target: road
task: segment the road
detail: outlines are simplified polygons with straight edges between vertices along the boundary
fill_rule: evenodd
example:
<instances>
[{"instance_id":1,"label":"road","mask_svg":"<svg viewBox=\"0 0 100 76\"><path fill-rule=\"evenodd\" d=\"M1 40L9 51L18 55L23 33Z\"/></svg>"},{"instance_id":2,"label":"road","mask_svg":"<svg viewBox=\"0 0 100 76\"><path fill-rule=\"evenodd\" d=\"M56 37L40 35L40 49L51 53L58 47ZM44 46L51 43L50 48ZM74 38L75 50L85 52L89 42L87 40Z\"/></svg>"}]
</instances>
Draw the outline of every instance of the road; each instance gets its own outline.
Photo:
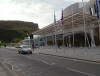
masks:
<instances>
[{"instance_id":1,"label":"road","mask_svg":"<svg viewBox=\"0 0 100 76\"><path fill-rule=\"evenodd\" d=\"M40 54L24 55L19 55L15 49L1 48L0 49L0 60L12 65L13 66L12 69L17 70L15 71L21 72L23 76L100 76L100 64L98 63L88 62L80 60L71 59L60 57L53 56Z\"/></svg>"}]
</instances>

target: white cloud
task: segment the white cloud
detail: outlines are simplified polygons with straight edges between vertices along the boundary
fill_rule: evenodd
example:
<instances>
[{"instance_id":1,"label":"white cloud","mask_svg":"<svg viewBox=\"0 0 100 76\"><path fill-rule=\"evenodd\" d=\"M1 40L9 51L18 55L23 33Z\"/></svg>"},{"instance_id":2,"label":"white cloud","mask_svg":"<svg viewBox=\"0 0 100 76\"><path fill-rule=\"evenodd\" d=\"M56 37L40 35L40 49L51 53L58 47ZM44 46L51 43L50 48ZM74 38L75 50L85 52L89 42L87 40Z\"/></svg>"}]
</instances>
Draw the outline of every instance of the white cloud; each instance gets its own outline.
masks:
<instances>
[{"instance_id":1,"label":"white cloud","mask_svg":"<svg viewBox=\"0 0 100 76\"><path fill-rule=\"evenodd\" d=\"M40 28L41 28L53 22L53 14L55 8L57 19L61 18L60 17L61 9L66 7L71 4L75 2L79 2L82 0L58 0L60 1L56 0L0 0L0 11L1 9L0 14L0 20L17 20L32 21L38 23ZM88 0L84 0L86 1Z\"/></svg>"}]
</instances>

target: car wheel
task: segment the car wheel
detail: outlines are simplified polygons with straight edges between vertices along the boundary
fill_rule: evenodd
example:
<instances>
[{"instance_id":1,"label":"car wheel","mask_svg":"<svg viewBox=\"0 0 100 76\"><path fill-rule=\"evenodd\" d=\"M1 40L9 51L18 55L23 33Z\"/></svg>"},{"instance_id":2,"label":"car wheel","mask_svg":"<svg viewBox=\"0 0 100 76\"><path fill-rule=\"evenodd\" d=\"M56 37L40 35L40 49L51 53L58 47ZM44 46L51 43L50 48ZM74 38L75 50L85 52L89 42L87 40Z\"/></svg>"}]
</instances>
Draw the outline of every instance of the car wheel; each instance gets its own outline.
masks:
<instances>
[{"instance_id":1,"label":"car wheel","mask_svg":"<svg viewBox=\"0 0 100 76\"><path fill-rule=\"evenodd\" d=\"M32 54L32 51L29 53Z\"/></svg>"}]
</instances>

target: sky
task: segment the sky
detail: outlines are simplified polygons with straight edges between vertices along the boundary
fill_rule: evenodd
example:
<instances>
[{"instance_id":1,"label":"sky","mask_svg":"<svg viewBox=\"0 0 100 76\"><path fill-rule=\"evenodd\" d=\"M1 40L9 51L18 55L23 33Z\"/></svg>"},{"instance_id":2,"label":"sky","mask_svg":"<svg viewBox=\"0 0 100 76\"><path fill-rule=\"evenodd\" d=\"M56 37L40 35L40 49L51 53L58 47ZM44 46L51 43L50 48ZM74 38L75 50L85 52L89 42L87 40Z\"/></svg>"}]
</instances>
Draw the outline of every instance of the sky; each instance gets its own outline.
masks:
<instances>
[{"instance_id":1,"label":"sky","mask_svg":"<svg viewBox=\"0 0 100 76\"><path fill-rule=\"evenodd\" d=\"M54 13L55 10L57 20L60 19L61 15L61 10L72 4L76 2L82 2L82 0L0 0L0 20L16 20L27 21L37 23L39 26L39 28L42 28L52 23L53 23L53 19ZM85 2L89 0L83 0Z\"/></svg>"}]
</instances>

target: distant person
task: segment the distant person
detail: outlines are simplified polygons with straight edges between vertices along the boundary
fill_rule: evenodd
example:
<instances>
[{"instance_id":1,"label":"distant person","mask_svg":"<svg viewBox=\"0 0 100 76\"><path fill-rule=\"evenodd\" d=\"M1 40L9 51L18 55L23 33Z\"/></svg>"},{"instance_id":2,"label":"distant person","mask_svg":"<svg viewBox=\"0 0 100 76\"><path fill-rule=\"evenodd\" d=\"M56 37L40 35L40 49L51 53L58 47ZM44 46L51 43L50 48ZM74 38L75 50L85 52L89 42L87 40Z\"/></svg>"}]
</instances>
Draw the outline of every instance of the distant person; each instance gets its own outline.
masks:
<instances>
[{"instance_id":1,"label":"distant person","mask_svg":"<svg viewBox=\"0 0 100 76\"><path fill-rule=\"evenodd\" d=\"M34 49L34 42L32 45L32 49Z\"/></svg>"},{"instance_id":2,"label":"distant person","mask_svg":"<svg viewBox=\"0 0 100 76\"><path fill-rule=\"evenodd\" d=\"M34 47L35 49L34 44L33 42L32 47L34 53Z\"/></svg>"}]
</instances>

